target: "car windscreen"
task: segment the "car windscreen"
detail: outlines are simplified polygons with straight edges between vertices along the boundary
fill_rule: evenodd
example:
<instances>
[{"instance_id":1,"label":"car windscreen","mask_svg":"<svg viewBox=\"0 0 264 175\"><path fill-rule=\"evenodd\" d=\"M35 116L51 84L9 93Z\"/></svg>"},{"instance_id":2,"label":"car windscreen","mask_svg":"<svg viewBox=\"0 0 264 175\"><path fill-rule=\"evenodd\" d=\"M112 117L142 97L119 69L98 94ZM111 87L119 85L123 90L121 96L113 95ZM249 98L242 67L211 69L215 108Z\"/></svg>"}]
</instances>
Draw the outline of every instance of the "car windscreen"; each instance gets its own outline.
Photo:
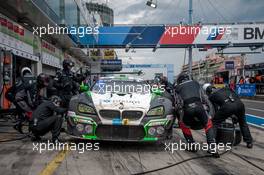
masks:
<instances>
[{"instance_id":1,"label":"car windscreen","mask_svg":"<svg viewBox=\"0 0 264 175\"><path fill-rule=\"evenodd\" d=\"M134 93L144 94L146 94L150 93L150 85L143 81L138 82L136 81L115 80L98 80L92 87L92 92L103 94L106 93L129 94Z\"/></svg>"}]
</instances>

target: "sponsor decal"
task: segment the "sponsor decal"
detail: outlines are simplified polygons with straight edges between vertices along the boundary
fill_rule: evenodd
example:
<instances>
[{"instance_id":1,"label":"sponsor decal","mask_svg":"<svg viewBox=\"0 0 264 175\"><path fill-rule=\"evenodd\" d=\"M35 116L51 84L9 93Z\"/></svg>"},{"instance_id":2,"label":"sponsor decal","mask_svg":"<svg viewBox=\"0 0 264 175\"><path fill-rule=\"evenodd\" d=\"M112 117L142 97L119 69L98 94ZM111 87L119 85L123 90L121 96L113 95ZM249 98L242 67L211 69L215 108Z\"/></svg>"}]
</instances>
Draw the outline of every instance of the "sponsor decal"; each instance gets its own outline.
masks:
<instances>
[{"instance_id":1,"label":"sponsor decal","mask_svg":"<svg viewBox=\"0 0 264 175\"><path fill-rule=\"evenodd\" d=\"M264 39L264 29L259 27L248 27L244 28L244 39L246 40L257 39L255 40L260 39Z\"/></svg>"},{"instance_id":2,"label":"sponsor decal","mask_svg":"<svg viewBox=\"0 0 264 175\"><path fill-rule=\"evenodd\" d=\"M125 119L116 118L112 120L112 124L115 125L129 125L129 119L123 118Z\"/></svg>"},{"instance_id":3,"label":"sponsor decal","mask_svg":"<svg viewBox=\"0 0 264 175\"><path fill-rule=\"evenodd\" d=\"M124 108L124 105L121 101L119 108L121 110L125 109Z\"/></svg>"},{"instance_id":4,"label":"sponsor decal","mask_svg":"<svg viewBox=\"0 0 264 175\"><path fill-rule=\"evenodd\" d=\"M123 119L122 124L124 125L128 125L129 123L129 119Z\"/></svg>"},{"instance_id":5,"label":"sponsor decal","mask_svg":"<svg viewBox=\"0 0 264 175\"><path fill-rule=\"evenodd\" d=\"M138 104L140 104L140 101L138 100L125 100L121 99L123 100L120 99L118 100L113 100L113 103L120 103L118 104L125 103Z\"/></svg>"},{"instance_id":6,"label":"sponsor decal","mask_svg":"<svg viewBox=\"0 0 264 175\"><path fill-rule=\"evenodd\" d=\"M68 111L68 116L72 117L76 116L76 113L72 111Z\"/></svg>"},{"instance_id":7,"label":"sponsor decal","mask_svg":"<svg viewBox=\"0 0 264 175\"><path fill-rule=\"evenodd\" d=\"M152 122L147 126L159 126L164 125L165 122L163 121L154 121L156 122Z\"/></svg>"},{"instance_id":8,"label":"sponsor decal","mask_svg":"<svg viewBox=\"0 0 264 175\"><path fill-rule=\"evenodd\" d=\"M111 103L111 100L109 99L103 99L102 102L105 103Z\"/></svg>"},{"instance_id":9,"label":"sponsor decal","mask_svg":"<svg viewBox=\"0 0 264 175\"><path fill-rule=\"evenodd\" d=\"M174 115L173 117L173 115L168 115L166 116L167 120L173 120Z\"/></svg>"},{"instance_id":10,"label":"sponsor decal","mask_svg":"<svg viewBox=\"0 0 264 175\"><path fill-rule=\"evenodd\" d=\"M122 125L122 120L119 118L115 118L112 120L112 124L115 125Z\"/></svg>"},{"instance_id":11,"label":"sponsor decal","mask_svg":"<svg viewBox=\"0 0 264 175\"><path fill-rule=\"evenodd\" d=\"M92 124L94 123L88 119L74 118L74 121L79 123L83 123Z\"/></svg>"},{"instance_id":12,"label":"sponsor decal","mask_svg":"<svg viewBox=\"0 0 264 175\"><path fill-rule=\"evenodd\" d=\"M212 31L208 37L207 40L221 40L221 39L223 36L225 32L225 28L213 28Z\"/></svg>"}]
</instances>

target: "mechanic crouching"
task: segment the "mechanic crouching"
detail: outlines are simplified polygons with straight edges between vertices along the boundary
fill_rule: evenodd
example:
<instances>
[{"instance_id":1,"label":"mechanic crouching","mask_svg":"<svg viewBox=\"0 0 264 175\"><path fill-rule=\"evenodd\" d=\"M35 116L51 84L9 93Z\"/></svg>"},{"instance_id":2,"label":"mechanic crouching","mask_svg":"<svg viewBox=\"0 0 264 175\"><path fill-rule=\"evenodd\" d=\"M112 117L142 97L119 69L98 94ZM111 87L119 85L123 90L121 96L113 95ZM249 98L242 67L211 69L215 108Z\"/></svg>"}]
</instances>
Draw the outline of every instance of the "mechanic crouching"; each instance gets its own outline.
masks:
<instances>
[{"instance_id":1,"label":"mechanic crouching","mask_svg":"<svg viewBox=\"0 0 264 175\"><path fill-rule=\"evenodd\" d=\"M174 91L175 98L175 107L178 114L179 126L182 130L184 136L187 142L191 147L188 146L187 151L195 152L197 151L195 145L195 140L194 140L190 129L198 130L204 128L206 135L208 146L208 153L212 154L215 157L219 157L219 155L215 147L216 147L214 133L211 118L210 120L209 115L204 106L206 103L206 97L204 93L202 88L198 82L194 80L187 74L180 74L177 80L177 84L175 87L175 93Z\"/></svg>"},{"instance_id":2,"label":"mechanic crouching","mask_svg":"<svg viewBox=\"0 0 264 175\"><path fill-rule=\"evenodd\" d=\"M50 131L51 131L52 135L52 142L56 142L60 141L58 140L63 121L63 118L61 114L65 113L67 110L66 108L62 108L60 107L61 103L61 99L59 97L53 96L52 98L51 96L51 101L46 100L38 106L36 110L33 113L32 118L30 121L30 128L34 136L31 141L37 141L41 139L40 135L41 137Z\"/></svg>"},{"instance_id":3,"label":"mechanic crouching","mask_svg":"<svg viewBox=\"0 0 264 175\"><path fill-rule=\"evenodd\" d=\"M248 148L252 148L253 147L252 140L253 140L248 126L246 121L245 114L245 107L243 103L234 91L227 87L219 89L217 89L210 84L209 83L205 84L204 84L203 88L208 96L214 107L216 112L213 119L212 118L214 129L215 134L217 133L217 129L221 124L223 122L229 117L233 116L234 114L237 118L243 138L243 139L246 143Z\"/></svg>"},{"instance_id":4,"label":"mechanic crouching","mask_svg":"<svg viewBox=\"0 0 264 175\"><path fill-rule=\"evenodd\" d=\"M6 98L14 104L16 108L19 117L18 119L18 123L13 127L18 131L23 134L22 127L24 121L27 121L27 119L31 118L32 111L41 103L44 98L43 93L42 93L44 88L48 86L49 82L49 76L43 73L39 74L36 79L33 75L31 71L29 68L26 67L21 70L21 76L16 82L16 84L9 89L8 90L6 94Z\"/></svg>"}]
</instances>

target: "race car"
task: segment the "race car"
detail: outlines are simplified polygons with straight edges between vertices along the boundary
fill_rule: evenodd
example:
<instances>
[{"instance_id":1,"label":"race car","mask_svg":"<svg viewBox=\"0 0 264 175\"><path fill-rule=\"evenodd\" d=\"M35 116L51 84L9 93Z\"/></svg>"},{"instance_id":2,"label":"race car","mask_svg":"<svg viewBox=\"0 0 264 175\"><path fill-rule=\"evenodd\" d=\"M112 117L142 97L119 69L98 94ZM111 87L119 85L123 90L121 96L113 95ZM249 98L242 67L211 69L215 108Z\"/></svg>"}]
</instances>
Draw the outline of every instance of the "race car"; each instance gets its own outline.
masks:
<instances>
[{"instance_id":1,"label":"race car","mask_svg":"<svg viewBox=\"0 0 264 175\"><path fill-rule=\"evenodd\" d=\"M67 130L70 135L78 138L94 140L128 141L156 141L171 138L173 123L175 119L173 113L172 100L167 96L165 97L161 91L156 87L155 91L151 86L141 79L132 77L118 76L120 77L109 77L101 78L87 91L73 97L70 102L67 118Z\"/></svg>"}]
</instances>

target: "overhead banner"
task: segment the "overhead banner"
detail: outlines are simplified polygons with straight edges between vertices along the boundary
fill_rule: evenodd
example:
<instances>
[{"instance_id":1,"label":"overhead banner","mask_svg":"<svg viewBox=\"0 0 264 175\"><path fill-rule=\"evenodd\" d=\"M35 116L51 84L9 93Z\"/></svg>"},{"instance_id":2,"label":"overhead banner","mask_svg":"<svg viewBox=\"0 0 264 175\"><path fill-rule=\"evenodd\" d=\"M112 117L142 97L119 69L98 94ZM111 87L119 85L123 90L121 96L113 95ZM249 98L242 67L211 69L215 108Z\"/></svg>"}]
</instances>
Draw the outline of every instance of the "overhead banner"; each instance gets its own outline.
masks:
<instances>
[{"instance_id":1,"label":"overhead banner","mask_svg":"<svg viewBox=\"0 0 264 175\"><path fill-rule=\"evenodd\" d=\"M257 46L264 45L264 26L263 22L258 24L236 24L214 25L195 25L191 26L185 25L158 25L126 26L100 27L97 36L98 39L94 39L93 35L85 35L77 40L75 35L70 37L77 42L78 40L82 47L87 47L91 46L101 48L125 48L129 47L138 48L152 48L156 47L171 48L177 48L193 46L197 48L227 46L234 47Z\"/></svg>"},{"instance_id":2,"label":"overhead banner","mask_svg":"<svg viewBox=\"0 0 264 175\"><path fill-rule=\"evenodd\" d=\"M122 60L120 59L115 59L111 60L101 60L101 69L104 71L121 71L122 69Z\"/></svg>"},{"instance_id":3,"label":"overhead banner","mask_svg":"<svg viewBox=\"0 0 264 175\"><path fill-rule=\"evenodd\" d=\"M163 68L167 70L167 77L169 82L174 83L174 65L172 64L123 64L122 67L125 68L136 69L140 70L141 69L156 68Z\"/></svg>"},{"instance_id":4,"label":"overhead banner","mask_svg":"<svg viewBox=\"0 0 264 175\"><path fill-rule=\"evenodd\" d=\"M79 42L81 46L85 47L92 46L102 48L102 47L109 48L120 48L125 47L128 45L130 45L134 47L152 47L158 43L165 29L164 26L118 26L116 27L100 27L99 29L98 40L94 39L93 35L86 35L83 37L79 37ZM72 38L77 42L76 38L77 38L75 35L74 37L70 37Z\"/></svg>"}]
</instances>

